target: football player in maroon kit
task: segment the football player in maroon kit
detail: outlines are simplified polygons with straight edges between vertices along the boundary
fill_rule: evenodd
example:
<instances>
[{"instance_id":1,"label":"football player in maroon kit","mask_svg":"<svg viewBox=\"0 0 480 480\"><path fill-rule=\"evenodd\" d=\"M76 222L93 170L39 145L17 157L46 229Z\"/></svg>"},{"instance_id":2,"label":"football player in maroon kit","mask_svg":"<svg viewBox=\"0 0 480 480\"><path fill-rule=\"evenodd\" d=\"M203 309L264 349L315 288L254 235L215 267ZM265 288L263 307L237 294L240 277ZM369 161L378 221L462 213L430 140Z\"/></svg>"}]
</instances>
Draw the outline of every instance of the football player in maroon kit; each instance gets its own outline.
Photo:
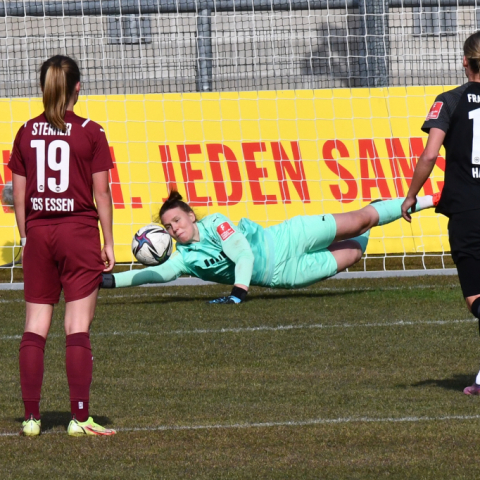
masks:
<instances>
[{"instance_id":1,"label":"football player in maroon kit","mask_svg":"<svg viewBox=\"0 0 480 480\"><path fill-rule=\"evenodd\" d=\"M469 36L464 44L463 65L468 82L459 87L441 94L437 97L427 116L421 129L429 135L425 149L418 161L407 196L402 206L403 217L410 222L408 210L416 201L416 196L428 178L435 165L441 146L445 147L446 156L445 181L440 201L436 208L436 212L446 215L449 219L448 228L452 259L456 265L462 292L468 308L474 316L480 319L480 31ZM480 371L474 383L463 390L466 395L480 395Z\"/></svg>"},{"instance_id":2,"label":"football player in maroon kit","mask_svg":"<svg viewBox=\"0 0 480 480\"><path fill-rule=\"evenodd\" d=\"M57 55L44 62L40 72L40 83L43 94L44 113L29 120L19 130L15 139L9 166L13 174L14 209L23 248L24 293L26 304L26 321L19 354L21 388L25 411L22 433L28 436L40 435L41 429L39 406L44 367L44 350L54 308L63 289L65 301L66 367L70 394L72 419L68 427L68 434L73 436L94 435L114 435L116 430L107 429L95 423L89 414L89 398L93 361L89 336L89 328L94 316L99 285L102 279L102 273L111 271L115 263L113 247L112 218L112 202L108 179L109 171L113 166L105 133L101 126L91 120L79 117L73 111L80 89L80 71L75 61L68 57ZM99 219L102 226L104 245L102 250L98 225Z\"/></svg>"}]
</instances>

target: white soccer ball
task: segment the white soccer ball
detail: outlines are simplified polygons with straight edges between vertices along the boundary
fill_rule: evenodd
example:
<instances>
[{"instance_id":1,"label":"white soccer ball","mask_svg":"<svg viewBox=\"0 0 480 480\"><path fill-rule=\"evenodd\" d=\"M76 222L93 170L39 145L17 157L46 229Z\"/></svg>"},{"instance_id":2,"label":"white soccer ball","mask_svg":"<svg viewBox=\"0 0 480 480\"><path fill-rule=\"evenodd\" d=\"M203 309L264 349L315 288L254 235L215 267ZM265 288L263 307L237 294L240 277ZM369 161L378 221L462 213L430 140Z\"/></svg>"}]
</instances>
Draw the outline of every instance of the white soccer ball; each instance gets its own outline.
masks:
<instances>
[{"instance_id":1,"label":"white soccer ball","mask_svg":"<svg viewBox=\"0 0 480 480\"><path fill-rule=\"evenodd\" d=\"M132 252L136 259L141 263L148 266L159 265L165 262L171 255L173 247L172 239L165 229L157 224L150 224L137 231L132 240Z\"/></svg>"}]
</instances>

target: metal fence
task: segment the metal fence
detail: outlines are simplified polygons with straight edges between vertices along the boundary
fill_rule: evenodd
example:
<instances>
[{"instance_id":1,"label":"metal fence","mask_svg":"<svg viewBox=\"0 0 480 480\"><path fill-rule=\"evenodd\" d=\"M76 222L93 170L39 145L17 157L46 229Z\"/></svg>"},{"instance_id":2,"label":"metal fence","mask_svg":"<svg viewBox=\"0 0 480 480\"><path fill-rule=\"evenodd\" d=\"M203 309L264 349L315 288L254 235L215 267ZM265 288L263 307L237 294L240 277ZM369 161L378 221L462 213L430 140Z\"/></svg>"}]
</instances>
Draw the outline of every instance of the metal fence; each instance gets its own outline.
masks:
<instances>
[{"instance_id":1,"label":"metal fence","mask_svg":"<svg viewBox=\"0 0 480 480\"><path fill-rule=\"evenodd\" d=\"M464 82L461 61L463 40L479 26L480 8L473 1L361 0L332 1L284 0L200 0L156 1L148 0L90 1L0 1L0 97L38 96L38 69L44 59L58 53L71 55L79 61L83 75L83 91L88 94L106 94L297 89L453 84Z\"/></svg>"}]
</instances>

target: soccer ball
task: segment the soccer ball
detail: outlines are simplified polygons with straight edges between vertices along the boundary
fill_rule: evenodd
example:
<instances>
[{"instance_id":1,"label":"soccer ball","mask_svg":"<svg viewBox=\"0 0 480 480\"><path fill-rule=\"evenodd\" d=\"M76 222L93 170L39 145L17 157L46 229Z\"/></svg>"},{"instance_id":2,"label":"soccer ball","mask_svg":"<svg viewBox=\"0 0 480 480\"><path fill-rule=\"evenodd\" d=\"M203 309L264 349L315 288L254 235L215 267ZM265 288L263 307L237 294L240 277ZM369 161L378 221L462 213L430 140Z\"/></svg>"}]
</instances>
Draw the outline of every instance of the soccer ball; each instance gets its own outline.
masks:
<instances>
[{"instance_id":1,"label":"soccer ball","mask_svg":"<svg viewBox=\"0 0 480 480\"><path fill-rule=\"evenodd\" d=\"M137 231L132 240L132 252L136 259L142 264L151 266L155 265L159 265L165 262L171 255L173 247L172 239L165 229L157 224L150 224Z\"/></svg>"}]
</instances>

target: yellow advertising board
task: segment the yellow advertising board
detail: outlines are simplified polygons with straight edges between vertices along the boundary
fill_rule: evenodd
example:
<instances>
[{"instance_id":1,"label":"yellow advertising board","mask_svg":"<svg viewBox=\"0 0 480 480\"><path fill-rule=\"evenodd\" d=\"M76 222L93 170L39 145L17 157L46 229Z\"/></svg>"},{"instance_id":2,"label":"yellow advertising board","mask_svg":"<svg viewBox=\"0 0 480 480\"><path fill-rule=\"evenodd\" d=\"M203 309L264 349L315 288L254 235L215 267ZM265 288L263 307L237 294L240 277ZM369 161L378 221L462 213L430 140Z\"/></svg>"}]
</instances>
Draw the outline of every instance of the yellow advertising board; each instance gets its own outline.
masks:
<instances>
[{"instance_id":1,"label":"yellow advertising board","mask_svg":"<svg viewBox=\"0 0 480 480\"><path fill-rule=\"evenodd\" d=\"M425 145L426 137L420 128L435 98L445 87L398 87L379 89L348 89L182 94L88 96L77 102L75 113L104 125L116 166L111 173L117 262L132 262L130 243L135 230L154 220L170 188L177 188L200 215L221 211L235 221L247 217L265 226L273 225L296 215L346 212L360 208L376 198L397 198L406 194L415 164ZM420 213L411 225L403 221L373 229L367 253L374 254L449 251L445 219L431 210ZM7 164L15 134L22 123L42 112L42 101L37 98L0 99L0 146L3 162L0 168L0 189L11 177ZM19 245L14 216L6 205L0 211L0 246ZM438 192L443 182L444 159L440 156L431 178L424 187L425 194ZM13 248L1 248L0 263L12 261Z\"/></svg>"}]
</instances>

